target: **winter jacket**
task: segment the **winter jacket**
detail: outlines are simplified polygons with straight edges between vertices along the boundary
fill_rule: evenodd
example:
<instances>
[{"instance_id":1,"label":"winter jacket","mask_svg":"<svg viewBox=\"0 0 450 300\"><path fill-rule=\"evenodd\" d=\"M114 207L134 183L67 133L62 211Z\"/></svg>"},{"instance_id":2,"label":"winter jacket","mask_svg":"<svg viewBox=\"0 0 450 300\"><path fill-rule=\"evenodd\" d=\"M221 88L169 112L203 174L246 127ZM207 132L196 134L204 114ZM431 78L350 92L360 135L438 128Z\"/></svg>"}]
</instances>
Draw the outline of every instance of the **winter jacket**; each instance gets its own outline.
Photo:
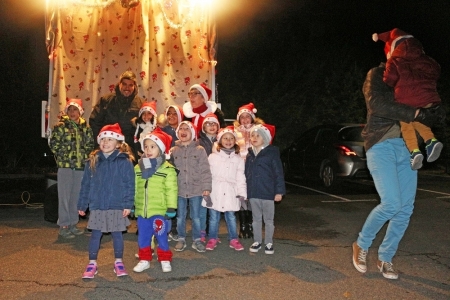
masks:
<instances>
[{"instance_id":1,"label":"winter jacket","mask_svg":"<svg viewBox=\"0 0 450 300\"><path fill-rule=\"evenodd\" d=\"M397 46L393 52L391 57L387 62L383 77L385 83L394 88L394 97L397 102L409 105L416 108L425 107L430 104L440 103L441 100L436 88L437 81L440 75L440 66L435 60L428 56L423 52L423 48L420 42L414 38L407 38Z\"/></svg>"},{"instance_id":2,"label":"winter jacket","mask_svg":"<svg viewBox=\"0 0 450 300\"><path fill-rule=\"evenodd\" d=\"M256 125L265 123L262 119L258 118L255 118L254 122L251 126L247 128L239 123L238 119L233 123L237 137L236 143L240 146L240 155L245 159L248 153L248 149L251 147L250 136L251 129Z\"/></svg>"},{"instance_id":3,"label":"winter jacket","mask_svg":"<svg viewBox=\"0 0 450 300\"><path fill-rule=\"evenodd\" d=\"M179 170L178 179L178 195L181 197L188 198L196 196L202 196L203 191L211 191L211 172L206 152L203 147L199 146L196 141L191 141L189 145L185 146L181 144L181 141L176 141L175 146L171 150L171 161L175 167Z\"/></svg>"},{"instance_id":4,"label":"winter jacket","mask_svg":"<svg viewBox=\"0 0 450 300\"><path fill-rule=\"evenodd\" d=\"M362 132L362 136L364 139L364 147L367 152L374 144L379 142L391 128L394 125L398 125L400 120L408 123L414 120L416 110L414 107L395 102L394 98L393 89L383 82L383 73L385 69L385 64L381 63L379 66L370 70L367 75L363 87L363 93L365 98L367 110L367 122ZM397 126L398 132L396 137L400 137L400 133L399 126Z\"/></svg>"},{"instance_id":5,"label":"winter jacket","mask_svg":"<svg viewBox=\"0 0 450 300\"><path fill-rule=\"evenodd\" d=\"M140 138L148 134L149 133L153 132L157 125L150 122L146 123L137 123L136 120L138 118L134 118L130 121L135 129L134 136L133 147L135 152L138 153L142 154L144 152L141 148Z\"/></svg>"},{"instance_id":6,"label":"winter jacket","mask_svg":"<svg viewBox=\"0 0 450 300\"><path fill-rule=\"evenodd\" d=\"M166 126L162 128L161 129L166 133L172 137L171 148L175 146L175 141L179 140L178 139L177 135L176 137L176 132L174 128L173 128L169 125Z\"/></svg>"},{"instance_id":7,"label":"winter jacket","mask_svg":"<svg viewBox=\"0 0 450 300\"><path fill-rule=\"evenodd\" d=\"M253 198L268 200L274 200L276 194L285 195L285 184L282 163L280 157L279 149L273 145L269 145L261 150L256 157L252 148L249 149L249 152L245 161L245 172L247 187L247 195L248 199Z\"/></svg>"},{"instance_id":8,"label":"winter jacket","mask_svg":"<svg viewBox=\"0 0 450 300\"><path fill-rule=\"evenodd\" d=\"M218 141L217 140L215 137L211 140L207 135L207 134L202 131L200 133L199 139L197 140L198 144L204 148L208 156L213 152L213 148L214 142Z\"/></svg>"},{"instance_id":9,"label":"winter jacket","mask_svg":"<svg viewBox=\"0 0 450 300\"><path fill-rule=\"evenodd\" d=\"M162 215L164 216L168 208L177 208L178 187L177 182L177 174L175 168L169 162L165 161L149 179L142 179L142 173L139 165L135 165L135 198L134 202L135 206L135 215L147 218L157 215Z\"/></svg>"},{"instance_id":10,"label":"winter jacket","mask_svg":"<svg viewBox=\"0 0 450 300\"><path fill-rule=\"evenodd\" d=\"M245 161L240 155L233 152L228 155L228 154L223 151L216 151L216 142L213 151L208 158L212 175L212 189L210 194L213 205L211 208L217 211L223 212L230 211L239 211L241 205L239 199L235 196L242 196L247 200L246 180L244 172L245 168ZM203 199L202 205L206 208L206 203Z\"/></svg>"},{"instance_id":11,"label":"winter jacket","mask_svg":"<svg viewBox=\"0 0 450 300\"><path fill-rule=\"evenodd\" d=\"M115 92L102 97L100 99L97 105L93 109L89 119L89 123L93 131L94 137L97 137L102 127L106 125L118 123L125 137L126 143L132 147L133 143L133 138L135 131L131 121L135 116L136 118L142 105L145 101L137 96L137 90L135 89L134 93L127 97L123 96L119 89L119 85L115 85Z\"/></svg>"},{"instance_id":12,"label":"winter jacket","mask_svg":"<svg viewBox=\"0 0 450 300\"><path fill-rule=\"evenodd\" d=\"M128 154L115 150L111 155L106 158L102 152L98 152L98 161L96 165L95 172L91 170L89 162L87 160L85 167L81 185L81 189L78 204L78 210L86 211L87 207L91 210L116 210L131 209L134 203L135 189L135 175L132 162L129 159Z\"/></svg>"},{"instance_id":13,"label":"winter jacket","mask_svg":"<svg viewBox=\"0 0 450 300\"><path fill-rule=\"evenodd\" d=\"M91 128L87 124L86 120L81 117L78 125L67 116L63 116L53 129L50 141L50 148L55 155L58 168L68 168L84 170L85 161L88 157L94 146L93 133Z\"/></svg>"}]
</instances>

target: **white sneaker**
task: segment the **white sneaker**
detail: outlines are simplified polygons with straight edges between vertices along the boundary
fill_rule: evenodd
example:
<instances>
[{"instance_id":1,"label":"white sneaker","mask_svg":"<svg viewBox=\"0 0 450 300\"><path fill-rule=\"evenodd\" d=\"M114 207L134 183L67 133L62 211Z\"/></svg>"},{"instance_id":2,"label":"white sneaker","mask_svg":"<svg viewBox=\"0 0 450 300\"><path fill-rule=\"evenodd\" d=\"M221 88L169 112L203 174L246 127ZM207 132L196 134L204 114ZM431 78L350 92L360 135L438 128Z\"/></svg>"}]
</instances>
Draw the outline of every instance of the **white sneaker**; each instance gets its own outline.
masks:
<instances>
[{"instance_id":1,"label":"white sneaker","mask_svg":"<svg viewBox=\"0 0 450 300\"><path fill-rule=\"evenodd\" d=\"M161 261L161 265L163 273L164 272L170 272L172 271L172 267L171 266L170 261Z\"/></svg>"},{"instance_id":2,"label":"white sneaker","mask_svg":"<svg viewBox=\"0 0 450 300\"><path fill-rule=\"evenodd\" d=\"M143 272L145 270L150 268L150 262L145 260L140 260L139 262L133 269L134 272Z\"/></svg>"}]
</instances>

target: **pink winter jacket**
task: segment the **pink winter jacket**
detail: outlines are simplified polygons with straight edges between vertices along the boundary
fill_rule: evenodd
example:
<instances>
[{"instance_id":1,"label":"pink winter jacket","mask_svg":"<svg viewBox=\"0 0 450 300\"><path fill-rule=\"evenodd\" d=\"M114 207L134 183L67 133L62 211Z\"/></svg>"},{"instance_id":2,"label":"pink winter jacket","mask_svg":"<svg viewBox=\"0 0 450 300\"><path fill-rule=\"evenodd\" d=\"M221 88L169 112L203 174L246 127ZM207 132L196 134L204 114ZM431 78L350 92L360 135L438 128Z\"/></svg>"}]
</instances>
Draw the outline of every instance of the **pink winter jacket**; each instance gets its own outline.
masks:
<instances>
[{"instance_id":1,"label":"pink winter jacket","mask_svg":"<svg viewBox=\"0 0 450 300\"><path fill-rule=\"evenodd\" d=\"M208 158L212 175L212 190L210 195L213 205L211 208L217 211L223 212L230 211L239 211L240 207L239 199L235 196L243 196L246 200L247 196L246 179L244 174L245 164L244 160L240 155L233 152L229 155L222 151L217 152L217 141L213 147L213 151ZM206 203L203 199L202 205L206 208Z\"/></svg>"}]
</instances>

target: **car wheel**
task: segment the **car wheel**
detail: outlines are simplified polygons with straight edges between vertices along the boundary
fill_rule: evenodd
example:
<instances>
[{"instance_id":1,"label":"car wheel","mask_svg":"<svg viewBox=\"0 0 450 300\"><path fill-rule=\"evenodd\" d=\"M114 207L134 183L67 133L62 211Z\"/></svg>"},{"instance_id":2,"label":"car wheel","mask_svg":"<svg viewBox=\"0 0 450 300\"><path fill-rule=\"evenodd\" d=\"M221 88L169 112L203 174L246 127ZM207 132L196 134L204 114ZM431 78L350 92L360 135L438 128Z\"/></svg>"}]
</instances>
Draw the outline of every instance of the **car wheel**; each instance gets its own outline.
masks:
<instances>
[{"instance_id":1,"label":"car wheel","mask_svg":"<svg viewBox=\"0 0 450 300\"><path fill-rule=\"evenodd\" d=\"M329 188L330 187L334 184L335 180L335 173L333 167L328 163L323 166L323 168L321 174L322 183L323 183L325 187Z\"/></svg>"}]
</instances>

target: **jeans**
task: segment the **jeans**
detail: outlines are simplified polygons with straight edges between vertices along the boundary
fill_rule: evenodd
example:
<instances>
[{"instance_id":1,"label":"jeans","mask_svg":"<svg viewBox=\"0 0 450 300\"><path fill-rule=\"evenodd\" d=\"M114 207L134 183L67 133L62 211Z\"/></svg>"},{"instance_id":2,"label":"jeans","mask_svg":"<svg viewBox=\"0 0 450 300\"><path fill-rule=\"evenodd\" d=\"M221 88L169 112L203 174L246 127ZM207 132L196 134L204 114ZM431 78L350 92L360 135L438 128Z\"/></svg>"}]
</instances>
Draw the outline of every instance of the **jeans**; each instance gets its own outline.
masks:
<instances>
[{"instance_id":1,"label":"jeans","mask_svg":"<svg viewBox=\"0 0 450 300\"><path fill-rule=\"evenodd\" d=\"M417 171L411 169L410 162L410 154L406 147L402 138L393 138L374 145L374 146L366 152L368 166L381 201L370 213L365 222L357 240L358 246L365 250L368 250L377 234L386 222L389 221L385 236L378 250L378 257L380 261L391 262L398 248L398 245L408 227L409 221L413 211L417 185Z\"/></svg>"},{"instance_id":2,"label":"jeans","mask_svg":"<svg viewBox=\"0 0 450 300\"><path fill-rule=\"evenodd\" d=\"M200 211L200 215L201 231L206 231L207 226L207 220L208 208L201 206Z\"/></svg>"},{"instance_id":3,"label":"jeans","mask_svg":"<svg viewBox=\"0 0 450 300\"><path fill-rule=\"evenodd\" d=\"M217 239L218 237L218 233L221 215L221 212L213 209L209 209L209 238ZM238 238L237 231L235 212L233 211L226 211L228 212L224 212L225 220L227 225L228 237L230 241Z\"/></svg>"},{"instance_id":4,"label":"jeans","mask_svg":"<svg viewBox=\"0 0 450 300\"><path fill-rule=\"evenodd\" d=\"M251 204L253 221L252 226L253 226L254 242L262 243L262 222L264 218L265 230L265 238L264 240L265 244L273 243L274 223L274 213L275 207L274 200L267 200L255 198L250 198L249 200Z\"/></svg>"},{"instance_id":5,"label":"jeans","mask_svg":"<svg viewBox=\"0 0 450 300\"><path fill-rule=\"evenodd\" d=\"M201 196L197 196L189 198L186 198L178 196L177 221L177 229L179 238L184 239L186 238L186 226L187 204L189 200L190 214L192 226L192 237L194 241L201 239L200 238L200 226L201 228L200 220L200 216L201 204L203 197Z\"/></svg>"}]
</instances>

